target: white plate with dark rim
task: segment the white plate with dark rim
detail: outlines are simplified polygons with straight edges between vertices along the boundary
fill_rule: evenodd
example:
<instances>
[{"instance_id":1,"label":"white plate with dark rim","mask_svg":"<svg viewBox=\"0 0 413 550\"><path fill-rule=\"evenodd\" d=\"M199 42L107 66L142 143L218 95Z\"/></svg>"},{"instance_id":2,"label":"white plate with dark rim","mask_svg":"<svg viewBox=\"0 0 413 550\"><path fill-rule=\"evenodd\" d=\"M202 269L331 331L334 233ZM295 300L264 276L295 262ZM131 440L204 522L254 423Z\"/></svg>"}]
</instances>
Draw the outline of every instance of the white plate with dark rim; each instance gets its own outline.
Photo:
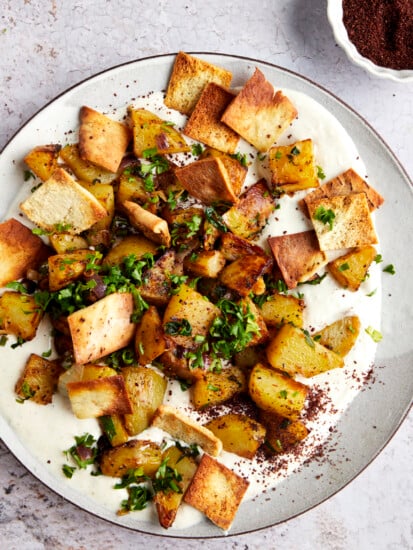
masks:
<instances>
[{"instance_id":1,"label":"white plate with dark rim","mask_svg":"<svg viewBox=\"0 0 413 550\"><path fill-rule=\"evenodd\" d=\"M331 112L352 138L378 191L384 195L385 201L376 222L383 256L396 265L396 277L382 277L382 340L378 347L373 374L337 421L335 429L325 444L326 460L313 460L283 480L276 489L253 500L242 503L230 532L234 535L265 528L285 521L306 511L332 496L353 479L375 458L396 431L411 406L413 395L413 378L411 374L413 355L413 304L406 298L410 295L413 256L407 252L410 245L406 240L413 232L413 205L412 184L399 162L384 142L362 118L337 98L311 81L295 73L265 62L229 55L195 52L196 56L233 71L233 86L240 86L252 73L254 67L260 68L275 87L292 89L307 94ZM50 135L63 136L66 129L76 127L79 107L83 104L122 107L129 104L132 96L143 95L149 91L166 89L175 54L167 54L127 63L100 73L71 88L43 108L19 130L2 151L0 158L0 176L3 188L0 215L3 219L17 193L23 167L22 159L31 146L51 142ZM144 523L137 521L133 514L118 516L63 481L50 473L46 465L27 449L24 439L18 436L4 417L0 415L0 435L9 449L29 471L51 489L79 507L108 521L138 531L172 537L208 538L225 535L209 522L204 521L188 529L163 530L156 522Z\"/></svg>"}]
</instances>

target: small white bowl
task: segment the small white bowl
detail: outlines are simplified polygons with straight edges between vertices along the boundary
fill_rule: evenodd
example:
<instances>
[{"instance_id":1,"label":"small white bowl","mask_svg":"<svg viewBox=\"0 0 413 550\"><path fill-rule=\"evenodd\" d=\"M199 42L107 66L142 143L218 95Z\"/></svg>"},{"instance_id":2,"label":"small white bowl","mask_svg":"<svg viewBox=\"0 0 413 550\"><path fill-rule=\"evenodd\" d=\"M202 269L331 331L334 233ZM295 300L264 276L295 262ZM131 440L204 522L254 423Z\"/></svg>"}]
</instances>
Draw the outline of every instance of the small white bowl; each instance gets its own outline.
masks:
<instances>
[{"instance_id":1,"label":"small white bowl","mask_svg":"<svg viewBox=\"0 0 413 550\"><path fill-rule=\"evenodd\" d=\"M343 22L343 17L342 0L328 0L327 15L337 43L341 46L350 60L372 74L379 77L391 79L400 82L408 82L413 81L413 70L396 70L376 65L371 61L360 54L354 45L349 39L348 34Z\"/></svg>"}]
</instances>

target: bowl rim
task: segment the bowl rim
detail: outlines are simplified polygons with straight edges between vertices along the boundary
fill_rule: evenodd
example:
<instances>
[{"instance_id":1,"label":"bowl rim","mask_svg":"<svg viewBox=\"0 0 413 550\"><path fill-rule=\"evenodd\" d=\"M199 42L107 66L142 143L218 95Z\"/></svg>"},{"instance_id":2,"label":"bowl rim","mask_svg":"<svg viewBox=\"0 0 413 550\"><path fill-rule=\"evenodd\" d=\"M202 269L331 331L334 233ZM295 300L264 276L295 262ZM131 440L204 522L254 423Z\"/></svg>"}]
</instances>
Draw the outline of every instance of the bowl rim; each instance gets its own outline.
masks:
<instances>
[{"instance_id":1,"label":"bowl rim","mask_svg":"<svg viewBox=\"0 0 413 550\"><path fill-rule=\"evenodd\" d=\"M348 36L347 30L343 22L343 17L342 0L328 0L327 9L327 17L332 28L335 39L339 46L343 49L350 61L351 61L368 72L378 77L390 79L399 82L413 82L413 69L398 70L380 66L360 54L355 46Z\"/></svg>"}]
</instances>

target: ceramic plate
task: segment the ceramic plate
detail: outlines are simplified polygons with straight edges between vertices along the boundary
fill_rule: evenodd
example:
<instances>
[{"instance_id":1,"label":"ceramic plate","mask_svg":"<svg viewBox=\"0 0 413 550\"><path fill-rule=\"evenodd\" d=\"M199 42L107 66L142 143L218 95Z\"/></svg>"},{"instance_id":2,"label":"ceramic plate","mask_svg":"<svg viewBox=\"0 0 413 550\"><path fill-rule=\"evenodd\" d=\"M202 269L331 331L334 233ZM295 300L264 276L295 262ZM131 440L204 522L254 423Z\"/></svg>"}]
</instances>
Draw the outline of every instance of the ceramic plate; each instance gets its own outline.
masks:
<instances>
[{"instance_id":1,"label":"ceramic plate","mask_svg":"<svg viewBox=\"0 0 413 550\"><path fill-rule=\"evenodd\" d=\"M339 100L316 84L296 74L273 65L255 60L226 55L194 53L209 62L226 67L234 73L233 86L241 86L257 66L276 87L292 89L308 95L332 113L352 138L378 191L384 195L386 201L376 221L383 256L395 265L397 275L383 277L382 309L383 313L381 328L383 339L379 346L372 375L341 416L324 447L325 460L314 459L277 485L277 489L241 505L230 534L244 533L274 525L302 513L336 493L359 473L381 450L395 432L409 409L413 394L412 359L413 303L409 298L412 289L413 255L407 253L413 228L413 204L411 183L395 157L383 141L360 116ZM77 126L79 106L86 103L104 111L108 106L124 108L133 97L153 90L165 90L175 55L165 55L132 62L101 73L72 88L50 103L21 128L4 149L0 157L1 202L0 219L4 218L18 191L24 167L21 159L32 146L60 140L66 131ZM206 520L189 529L162 530L155 519L149 523L138 522L133 514L117 517L110 511L76 490L76 483L68 484L50 473L47 467L27 447L23 436L15 433L4 417L0 416L0 433L6 445L30 472L50 488L81 508L107 520L138 531L180 537L216 537L224 534Z\"/></svg>"}]
</instances>

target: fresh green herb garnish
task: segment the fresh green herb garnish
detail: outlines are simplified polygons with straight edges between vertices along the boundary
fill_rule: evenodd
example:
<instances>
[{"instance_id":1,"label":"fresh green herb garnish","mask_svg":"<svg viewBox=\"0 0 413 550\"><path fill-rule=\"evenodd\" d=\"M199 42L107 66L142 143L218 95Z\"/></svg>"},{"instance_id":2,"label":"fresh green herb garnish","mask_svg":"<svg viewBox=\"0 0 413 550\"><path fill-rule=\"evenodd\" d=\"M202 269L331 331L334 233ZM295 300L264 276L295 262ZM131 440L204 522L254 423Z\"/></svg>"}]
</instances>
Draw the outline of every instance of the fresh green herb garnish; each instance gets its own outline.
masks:
<instances>
[{"instance_id":1,"label":"fresh green herb garnish","mask_svg":"<svg viewBox=\"0 0 413 550\"><path fill-rule=\"evenodd\" d=\"M373 340L373 341L377 343L381 341L382 339L383 338L381 333L377 330L370 326L366 328L365 331Z\"/></svg>"},{"instance_id":2,"label":"fresh green herb garnish","mask_svg":"<svg viewBox=\"0 0 413 550\"><path fill-rule=\"evenodd\" d=\"M246 154L242 154L239 152L229 155L233 158L239 162L242 166L247 167L248 165L247 159L247 155Z\"/></svg>"},{"instance_id":3,"label":"fresh green herb garnish","mask_svg":"<svg viewBox=\"0 0 413 550\"><path fill-rule=\"evenodd\" d=\"M390 273L388 274L394 275L396 272L394 267L393 264L390 264L383 268L383 272Z\"/></svg>"},{"instance_id":4,"label":"fresh green herb garnish","mask_svg":"<svg viewBox=\"0 0 413 550\"><path fill-rule=\"evenodd\" d=\"M315 347L315 345L314 341L311 336L308 330L303 330L303 332L305 336L305 340L308 345L313 348Z\"/></svg>"},{"instance_id":5,"label":"fresh green herb garnish","mask_svg":"<svg viewBox=\"0 0 413 550\"><path fill-rule=\"evenodd\" d=\"M338 270L342 272L343 271L349 270L350 268L350 264L349 266L348 262L346 262L342 264L338 267Z\"/></svg>"},{"instance_id":6,"label":"fresh green herb garnish","mask_svg":"<svg viewBox=\"0 0 413 550\"><path fill-rule=\"evenodd\" d=\"M330 209L325 209L325 207L321 205L316 208L316 209L314 213L314 219L315 219L321 222L326 225L329 225L330 230L332 230L335 217L335 213Z\"/></svg>"},{"instance_id":7,"label":"fresh green herb garnish","mask_svg":"<svg viewBox=\"0 0 413 550\"><path fill-rule=\"evenodd\" d=\"M326 178L326 176L324 172L322 167L317 165L316 167L317 171L317 177L322 180Z\"/></svg>"},{"instance_id":8,"label":"fresh green herb garnish","mask_svg":"<svg viewBox=\"0 0 413 550\"><path fill-rule=\"evenodd\" d=\"M200 143L196 143L192 145L192 155L195 156L199 156L203 153L204 149L204 148Z\"/></svg>"},{"instance_id":9,"label":"fresh green herb garnish","mask_svg":"<svg viewBox=\"0 0 413 550\"><path fill-rule=\"evenodd\" d=\"M187 319L182 319L177 321L170 321L165 323L164 328L165 333L172 336L176 336L180 335L185 336L190 336L192 333L192 327Z\"/></svg>"},{"instance_id":10,"label":"fresh green herb garnish","mask_svg":"<svg viewBox=\"0 0 413 550\"><path fill-rule=\"evenodd\" d=\"M182 490L178 483L182 480L182 477L176 469L169 466L168 463L169 458L165 458L167 459L163 460L157 471L155 475L155 479L151 482L155 493L160 492L167 493L171 491L178 493L182 493Z\"/></svg>"},{"instance_id":11,"label":"fresh green herb garnish","mask_svg":"<svg viewBox=\"0 0 413 550\"><path fill-rule=\"evenodd\" d=\"M227 232L228 230L227 226L225 224L222 219L222 218L215 209L214 207L210 206L209 206L205 208L205 215L208 222L221 232Z\"/></svg>"}]
</instances>

